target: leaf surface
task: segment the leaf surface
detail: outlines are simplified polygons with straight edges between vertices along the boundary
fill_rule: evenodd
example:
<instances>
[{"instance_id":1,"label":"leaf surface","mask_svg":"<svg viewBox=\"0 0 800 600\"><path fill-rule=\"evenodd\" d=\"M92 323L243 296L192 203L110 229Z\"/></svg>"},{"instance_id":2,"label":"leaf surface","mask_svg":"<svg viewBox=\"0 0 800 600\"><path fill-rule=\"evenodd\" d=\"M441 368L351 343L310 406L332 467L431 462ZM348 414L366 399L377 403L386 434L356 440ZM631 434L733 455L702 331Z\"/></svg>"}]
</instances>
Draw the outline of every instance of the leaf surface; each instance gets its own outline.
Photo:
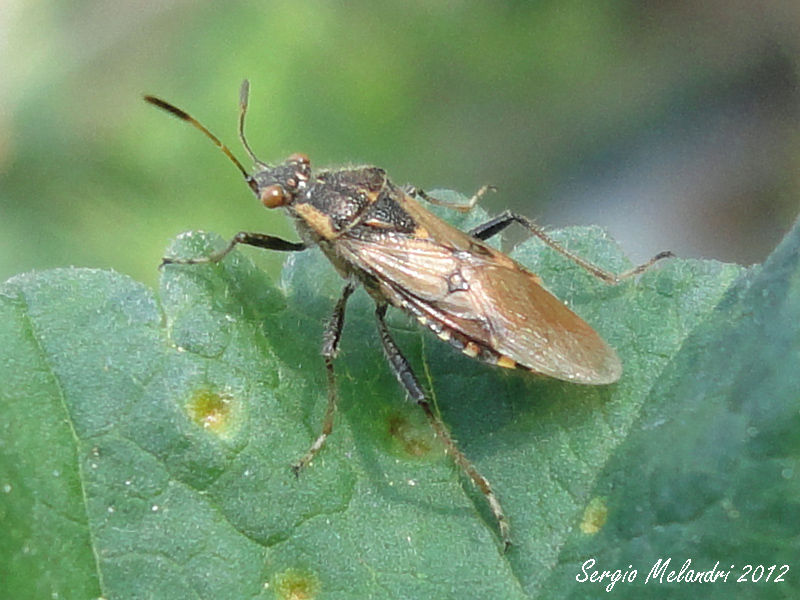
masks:
<instances>
[{"instance_id":1,"label":"leaf surface","mask_svg":"<svg viewBox=\"0 0 800 600\"><path fill-rule=\"evenodd\" d=\"M634 280L609 288L536 241L525 242L512 252L618 350L626 371L615 386L579 386L489 367L467 359L394 311L389 323L462 449L493 484L511 522L514 547L503 556L486 502L447 459L417 407L405 400L381 356L370 299L361 291L351 299L338 367L341 401L334 432L314 462L296 479L289 468L316 436L326 407L326 383L319 351L322 329L343 284L317 250L291 255L277 286L238 251L218 265L170 266L162 271L160 297L124 276L109 272L69 269L17 276L0 288L0 404L0 516L8 534L0 537L0 587L3 597L206 598L494 598L606 597L604 585L577 582L584 561L594 558L598 569L639 569L635 583L616 583L638 597L697 597L694 586L643 581L656 559L672 557L675 570L689 557L699 569L710 569L716 560L735 565L789 563L798 550L798 323L797 234L795 230L765 265L748 270L708 261L668 261ZM616 245L597 228L575 228L554 233L570 250L618 273L630 266ZM734 584L705 584L704 597L786 597L794 583ZM214 235L188 234L177 239L167 254L188 257L207 253L225 243Z\"/></svg>"}]
</instances>

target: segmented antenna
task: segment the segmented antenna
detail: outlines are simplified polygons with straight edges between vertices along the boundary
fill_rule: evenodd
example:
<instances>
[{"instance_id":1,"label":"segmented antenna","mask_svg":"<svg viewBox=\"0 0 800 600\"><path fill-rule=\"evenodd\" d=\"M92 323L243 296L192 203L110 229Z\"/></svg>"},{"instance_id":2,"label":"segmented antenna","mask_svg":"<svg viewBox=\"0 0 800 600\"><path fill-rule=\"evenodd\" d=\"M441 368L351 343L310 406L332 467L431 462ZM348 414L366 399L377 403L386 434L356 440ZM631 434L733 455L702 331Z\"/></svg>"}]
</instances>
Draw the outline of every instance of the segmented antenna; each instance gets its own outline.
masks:
<instances>
[{"instance_id":1,"label":"segmented antenna","mask_svg":"<svg viewBox=\"0 0 800 600\"><path fill-rule=\"evenodd\" d=\"M238 131L241 142L248 154L254 162L255 164L266 167L267 165L257 158L250 146L246 138L244 131L245 116L247 111L249 94L249 81L244 79L240 88L239 113L239 126Z\"/></svg>"},{"instance_id":2,"label":"segmented antenna","mask_svg":"<svg viewBox=\"0 0 800 600\"><path fill-rule=\"evenodd\" d=\"M145 95L144 100L149 103L192 125L199 130L215 144L236 166L242 174L251 189L257 194L258 190L257 184L250 174L227 146L201 123L189 114L173 105L159 98L149 95ZM240 131L243 120L243 112L240 117ZM252 156L250 149L246 146L248 153Z\"/></svg>"}]
</instances>

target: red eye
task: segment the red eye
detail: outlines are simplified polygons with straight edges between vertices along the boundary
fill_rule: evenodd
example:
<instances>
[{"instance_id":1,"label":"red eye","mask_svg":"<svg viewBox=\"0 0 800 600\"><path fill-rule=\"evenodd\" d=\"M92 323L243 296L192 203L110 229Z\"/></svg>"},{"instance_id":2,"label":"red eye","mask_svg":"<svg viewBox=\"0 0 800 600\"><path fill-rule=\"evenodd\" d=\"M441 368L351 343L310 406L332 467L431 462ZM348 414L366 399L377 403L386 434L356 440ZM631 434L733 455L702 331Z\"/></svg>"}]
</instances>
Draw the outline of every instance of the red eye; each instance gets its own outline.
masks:
<instances>
[{"instance_id":1,"label":"red eye","mask_svg":"<svg viewBox=\"0 0 800 600\"><path fill-rule=\"evenodd\" d=\"M277 184L273 184L262 189L260 193L260 200L265 207L270 208L276 208L285 205L287 199L285 192L281 186Z\"/></svg>"}]
</instances>

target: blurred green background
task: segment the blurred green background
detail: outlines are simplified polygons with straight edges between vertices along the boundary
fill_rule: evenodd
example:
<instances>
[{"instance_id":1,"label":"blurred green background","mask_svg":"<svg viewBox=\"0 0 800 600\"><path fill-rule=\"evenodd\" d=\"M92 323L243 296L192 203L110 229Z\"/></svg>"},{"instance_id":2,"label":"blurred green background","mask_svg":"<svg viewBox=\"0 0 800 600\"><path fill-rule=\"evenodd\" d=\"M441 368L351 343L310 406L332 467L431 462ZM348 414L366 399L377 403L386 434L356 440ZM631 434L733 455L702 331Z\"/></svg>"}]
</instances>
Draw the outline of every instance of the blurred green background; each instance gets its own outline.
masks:
<instances>
[{"instance_id":1,"label":"blurred green background","mask_svg":"<svg viewBox=\"0 0 800 600\"><path fill-rule=\"evenodd\" d=\"M154 285L162 251L170 238L187 229L213 230L228 238L241 229L294 236L283 214L262 209L231 164L200 133L141 102L142 93L156 94L191 112L245 159L236 137L238 86L246 76L252 85L248 130L251 143L262 160L279 161L292 152L306 152L317 167L364 162L385 167L396 183L472 192L486 182L500 189L483 203L491 211L513 208L552 226L596 223L608 228L636 261L668 248L683 257L696 256L748 263L762 260L792 224L798 209L798 45L800 41L800 2L769 0L763 2L606 0L529 2L492 0L340 1L198 1L4 0L0 6L0 280L22 271L70 265L114 269ZM278 269L282 256L263 256L265 268Z\"/></svg>"}]
</instances>

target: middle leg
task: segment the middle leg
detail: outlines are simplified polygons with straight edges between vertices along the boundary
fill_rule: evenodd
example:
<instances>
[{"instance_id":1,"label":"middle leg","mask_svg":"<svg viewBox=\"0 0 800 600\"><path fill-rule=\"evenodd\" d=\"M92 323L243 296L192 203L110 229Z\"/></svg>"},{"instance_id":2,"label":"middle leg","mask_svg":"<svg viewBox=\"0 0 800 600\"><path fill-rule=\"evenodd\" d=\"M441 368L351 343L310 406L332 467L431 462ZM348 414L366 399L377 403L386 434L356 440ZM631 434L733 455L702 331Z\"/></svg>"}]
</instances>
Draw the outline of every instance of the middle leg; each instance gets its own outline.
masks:
<instances>
[{"instance_id":1,"label":"middle leg","mask_svg":"<svg viewBox=\"0 0 800 600\"><path fill-rule=\"evenodd\" d=\"M328 400L322 428L320 433L304 456L291 466L296 476L310 462L323 446L327 438L332 431L338 400L338 396L334 366L334 360L338 354L340 338L343 330L346 305L350 296L356 288L356 283L349 282L344 288L324 332L322 354L325 362L328 387Z\"/></svg>"},{"instance_id":2,"label":"middle leg","mask_svg":"<svg viewBox=\"0 0 800 600\"><path fill-rule=\"evenodd\" d=\"M392 371L400 383L412 399L421 407L429 421L436 435L443 443L447 452L458 466L473 482L484 495L491 510L497 521L505 552L511 545L508 523L503 510L489 482L466 457L460 450L439 416L435 413L410 365L392 338L384 320L387 305L378 305L376 309L377 325L384 353Z\"/></svg>"}]
</instances>

